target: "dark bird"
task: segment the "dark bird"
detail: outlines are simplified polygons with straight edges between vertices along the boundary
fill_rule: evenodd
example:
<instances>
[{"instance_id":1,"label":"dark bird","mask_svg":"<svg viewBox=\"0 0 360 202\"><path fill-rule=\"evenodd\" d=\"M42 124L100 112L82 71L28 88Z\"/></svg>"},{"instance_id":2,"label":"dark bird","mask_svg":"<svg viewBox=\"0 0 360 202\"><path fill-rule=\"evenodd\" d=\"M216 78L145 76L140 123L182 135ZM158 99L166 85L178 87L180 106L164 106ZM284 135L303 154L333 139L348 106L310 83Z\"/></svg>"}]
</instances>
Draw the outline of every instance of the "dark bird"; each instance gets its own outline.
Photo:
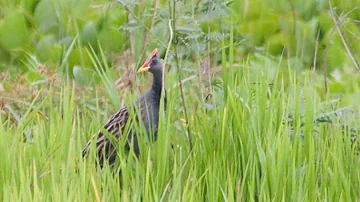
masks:
<instances>
[{"instance_id":1,"label":"dark bird","mask_svg":"<svg viewBox=\"0 0 360 202\"><path fill-rule=\"evenodd\" d=\"M153 76L153 80L151 88L147 92L147 93L136 100L134 108L135 113L133 119L130 119L130 113L128 107L123 107L111 117L103 127L112 137L106 138L110 136L105 136L101 130L97 133L96 149L97 155L97 160L101 168L107 160L109 165L113 165L116 159L118 146L117 141L123 136L127 137L124 150L129 151L132 144L133 146L133 151L137 157L139 154L139 147L136 133L131 127L127 130L127 134L124 133L127 126L133 120L141 120L147 134L150 139L155 140L157 139L158 124L159 120L160 99L162 95L163 73L163 63L157 55L157 49L154 49L143 65L139 68L137 72L144 72L149 71ZM83 157L86 157L90 149L92 140L90 140L87 144L83 151ZM164 94L164 106L166 106L166 98ZM109 139L114 139L115 141L111 140Z\"/></svg>"}]
</instances>

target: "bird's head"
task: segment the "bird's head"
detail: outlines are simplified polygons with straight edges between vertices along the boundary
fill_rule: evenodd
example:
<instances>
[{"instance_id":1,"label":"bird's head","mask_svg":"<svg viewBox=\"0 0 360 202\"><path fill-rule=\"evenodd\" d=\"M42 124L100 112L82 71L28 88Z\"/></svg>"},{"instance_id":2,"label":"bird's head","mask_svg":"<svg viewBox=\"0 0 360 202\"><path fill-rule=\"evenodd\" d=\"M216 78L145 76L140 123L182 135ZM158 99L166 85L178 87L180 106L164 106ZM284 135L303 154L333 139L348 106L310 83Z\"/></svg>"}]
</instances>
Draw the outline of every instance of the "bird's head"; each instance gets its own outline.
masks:
<instances>
[{"instance_id":1,"label":"bird's head","mask_svg":"<svg viewBox=\"0 0 360 202\"><path fill-rule=\"evenodd\" d=\"M152 73L162 72L163 65L161 60L157 55L158 50L156 49L155 48L146 60L144 64L138 69L137 73L144 72L148 71Z\"/></svg>"}]
</instances>

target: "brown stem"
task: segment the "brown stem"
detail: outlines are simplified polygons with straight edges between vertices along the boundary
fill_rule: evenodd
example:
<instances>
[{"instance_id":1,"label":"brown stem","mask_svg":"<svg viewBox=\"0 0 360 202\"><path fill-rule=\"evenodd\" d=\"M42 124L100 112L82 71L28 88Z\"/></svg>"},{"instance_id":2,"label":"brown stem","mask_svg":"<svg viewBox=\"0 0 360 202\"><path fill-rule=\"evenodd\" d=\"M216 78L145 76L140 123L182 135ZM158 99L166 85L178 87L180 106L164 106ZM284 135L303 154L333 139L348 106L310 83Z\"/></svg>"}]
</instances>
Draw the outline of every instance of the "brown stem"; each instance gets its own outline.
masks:
<instances>
[{"instance_id":1,"label":"brown stem","mask_svg":"<svg viewBox=\"0 0 360 202\"><path fill-rule=\"evenodd\" d=\"M175 37L174 37L172 42L174 46L175 61L177 69L178 74L178 78L180 91L181 98L184 110L184 114L186 122L189 141L190 151L191 152L193 148L192 139L192 135L190 127L190 124L187 111L185 100L184 91L183 93L183 88L181 80L181 74L180 67L178 59L177 48L175 42ZM173 0L173 5L172 7L169 0L169 9L172 14L172 29L174 32L174 36L176 33L175 31L176 25L175 26L176 21L176 12L175 14L176 8L176 4L175 0Z\"/></svg>"},{"instance_id":2,"label":"brown stem","mask_svg":"<svg viewBox=\"0 0 360 202\"><path fill-rule=\"evenodd\" d=\"M210 73L211 63L210 53L211 45L210 39L208 39L207 50L207 54L208 60L207 69L206 74L207 72L207 82L208 93L206 97L209 98L207 97L211 98L212 93L211 82L211 77ZM209 35L211 31L210 24L210 7L211 6L209 6L208 10L208 30L207 30ZM209 4L210 5L210 4L210 0L209 0Z\"/></svg>"},{"instance_id":3,"label":"brown stem","mask_svg":"<svg viewBox=\"0 0 360 202\"><path fill-rule=\"evenodd\" d=\"M319 29L317 33L316 41L315 50L313 62L313 81L314 83L314 79L316 70L317 59L318 49L319 43L320 29Z\"/></svg>"},{"instance_id":4,"label":"brown stem","mask_svg":"<svg viewBox=\"0 0 360 202\"><path fill-rule=\"evenodd\" d=\"M351 60L353 64L356 68L358 72L360 71L360 67L357 60L356 59L353 54L350 47L349 47L345 37L342 32L340 28L340 23L338 23L339 20L337 19L333 10L333 8L330 0L327 2L329 3L330 13L333 20L335 24L335 27L342 41L347 53Z\"/></svg>"},{"instance_id":5,"label":"brown stem","mask_svg":"<svg viewBox=\"0 0 360 202\"><path fill-rule=\"evenodd\" d=\"M323 58L324 62L324 76L323 74L324 78L324 90L325 96L327 93L327 87L328 89L327 82L327 62L326 57L327 59L327 53L330 43L331 40L330 40L336 29L342 22L346 17L349 14L355 10L359 8L357 7L355 7L344 15L343 14L342 19L337 19L335 23L335 27L331 30L329 37L329 39L324 50L324 54ZM332 10L334 8L331 6L331 2L329 0L330 9L332 13L333 14L334 14Z\"/></svg>"}]
</instances>

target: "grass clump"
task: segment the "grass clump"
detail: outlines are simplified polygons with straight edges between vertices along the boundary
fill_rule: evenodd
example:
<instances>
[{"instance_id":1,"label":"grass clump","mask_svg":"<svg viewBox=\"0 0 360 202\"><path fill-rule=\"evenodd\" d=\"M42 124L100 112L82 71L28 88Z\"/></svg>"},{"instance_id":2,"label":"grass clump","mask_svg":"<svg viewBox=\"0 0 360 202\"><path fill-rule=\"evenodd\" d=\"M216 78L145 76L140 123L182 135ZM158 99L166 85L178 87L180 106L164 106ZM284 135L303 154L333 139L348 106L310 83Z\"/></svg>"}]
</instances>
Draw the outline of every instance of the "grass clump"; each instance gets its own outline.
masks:
<instances>
[{"instance_id":1,"label":"grass clump","mask_svg":"<svg viewBox=\"0 0 360 202\"><path fill-rule=\"evenodd\" d=\"M152 2L147 1L143 4L132 4L129 0L112 3L100 1L90 9L90 1L71 2L78 7L42 0L23 11L34 18L43 33L33 42L35 24L27 24L19 12L11 16L15 6L0 8L8 11L4 24L9 25L12 17L23 30L24 45L15 40L2 40L0 50L0 69L6 69L6 73L0 73L0 92L12 92L7 95L0 94L0 201L283 201L359 201L360 183L358 129L359 117L357 100L360 95L357 78L353 69L330 76L338 66L351 66L348 57L353 53L344 51L347 44L337 39L326 55L327 42L331 40L331 16L324 16L328 9L324 1L320 4L293 4L283 8L285 4L253 1L205 2L187 4L177 1L155 3L147 9ZM97 169L94 161L95 153L91 151L88 158L82 159L82 150L87 142L99 129L109 116L123 105L132 103L149 82L143 77L135 77L133 73L148 48L168 49L166 65L167 111L160 116L159 137L155 143L147 145L145 137L140 135L140 158L136 159L132 153L120 152L116 168ZM0 31L5 36L13 36L9 26L2 26ZM50 17L42 19L42 11L59 10L48 13ZM171 35L168 46L162 40ZM317 24L324 21L326 26L319 29ZM322 77L316 73L319 69L324 71ZM96 11L100 17L93 22ZM234 12L239 7L244 13ZM36 54L31 47L36 44ZM124 49L120 56L113 56ZM306 70L313 64L313 71ZM354 42L350 47L357 50Z\"/></svg>"},{"instance_id":2,"label":"grass clump","mask_svg":"<svg viewBox=\"0 0 360 202\"><path fill-rule=\"evenodd\" d=\"M357 122L358 116L355 109L340 108L340 102L334 103L331 99L322 100L311 81L299 82L295 73L288 76L295 78L286 86L278 73L269 85L270 77L262 75L261 71L253 71L260 67L254 65L251 69L243 67L233 70L234 75L242 73L244 77L234 77L221 85L215 86L211 101L203 102L196 93L197 89L184 86L184 92L190 121L185 124L183 108L180 101L180 93L178 87L168 87L168 106L165 117L161 117L158 142L150 145L142 144L140 159L136 160L132 155L120 154L119 166L123 171L123 185L119 187L119 179L108 166L101 170L95 168L92 154L85 162L81 157L81 151L86 142L97 130L110 114L106 111L100 114L102 108L112 107L96 104L94 110L78 101L74 85L70 83L61 87L60 93L49 91L41 100L37 98L29 109L16 124L1 115L0 138L0 158L2 159L0 175L1 194L3 201L42 201L46 200L59 201L81 201L85 200L120 201L137 201L141 199L148 201L164 200L169 201L247 201L292 200L296 201L333 200L353 201L359 199L359 160L356 143L351 138L355 130L353 124ZM189 149L188 131L186 127L190 127L193 144L192 150ZM169 79L166 85L173 86L177 81ZM40 117L39 113L45 111L45 115ZM339 113L345 118L339 119ZM224 88L228 89L225 97ZM95 91L94 96L100 94Z\"/></svg>"}]
</instances>

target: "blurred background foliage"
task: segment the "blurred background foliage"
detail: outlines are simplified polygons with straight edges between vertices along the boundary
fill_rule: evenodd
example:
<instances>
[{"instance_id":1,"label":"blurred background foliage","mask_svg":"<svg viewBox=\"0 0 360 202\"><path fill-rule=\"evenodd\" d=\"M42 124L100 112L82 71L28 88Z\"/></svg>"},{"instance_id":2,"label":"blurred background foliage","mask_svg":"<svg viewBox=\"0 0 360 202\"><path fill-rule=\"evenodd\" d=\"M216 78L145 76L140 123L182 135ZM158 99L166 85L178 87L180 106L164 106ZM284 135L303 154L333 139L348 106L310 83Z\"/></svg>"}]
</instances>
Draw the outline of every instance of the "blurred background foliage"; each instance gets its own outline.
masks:
<instances>
[{"instance_id":1,"label":"blurred background foliage","mask_svg":"<svg viewBox=\"0 0 360 202\"><path fill-rule=\"evenodd\" d=\"M182 60L182 72L190 75L197 71L206 57L210 56L213 68L222 61L221 51L223 42L233 40L233 50L226 49L227 54L232 52L234 61L238 64L272 62L275 69L266 69L271 75L279 66L282 71L294 70L304 72L315 70L317 73L329 76L330 87L333 92L348 91L347 81L357 80L356 60L360 54L359 31L360 14L358 10L359 0L342 1L338 0L275 0L234 0L230 1L214 0L173 1L157 0L119 0L115 1L93 0L0 0L0 71L7 72L12 78L22 74L30 83L40 81L44 76L38 68L45 68L61 75L68 75L80 84L92 85L100 82L90 54L95 54L99 58L103 57L112 71L117 72L115 77L125 74L116 71L127 71L126 75L130 75L152 48L157 47L164 52L169 39L168 19L175 18L175 38L173 43L179 49L177 54ZM335 20L340 21L339 25L350 52L346 50L344 42L335 28ZM171 54L169 60L171 65L175 55ZM334 17L330 11L330 2L334 10ZM355 59L351 60L351 54Z\"/></svg>"}]
</instances>

